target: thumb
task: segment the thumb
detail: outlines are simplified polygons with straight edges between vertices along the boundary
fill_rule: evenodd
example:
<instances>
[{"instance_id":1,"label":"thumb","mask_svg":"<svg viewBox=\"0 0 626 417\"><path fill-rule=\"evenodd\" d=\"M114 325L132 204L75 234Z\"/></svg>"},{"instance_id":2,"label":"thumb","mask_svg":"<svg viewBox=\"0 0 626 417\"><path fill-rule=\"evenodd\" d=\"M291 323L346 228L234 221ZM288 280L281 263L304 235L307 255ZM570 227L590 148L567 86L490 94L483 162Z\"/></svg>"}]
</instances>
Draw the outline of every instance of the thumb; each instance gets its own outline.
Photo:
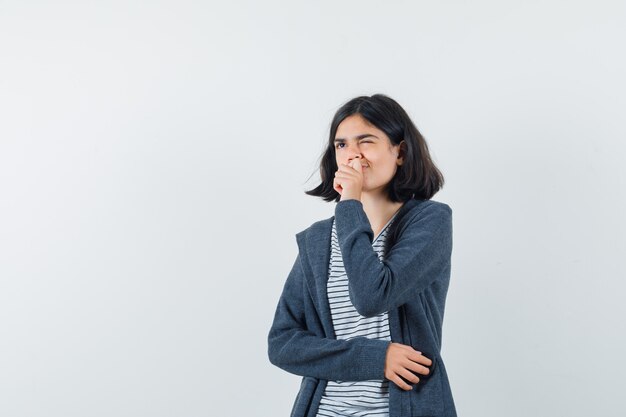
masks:
<instances>
[{"instance_id":1,"label":"thumb","mask_svg":"<svg viewBox=\"0 0 626 417\"><path fill-rule=\"evenodd\" d=\"M361 164L360 159L356 158L352 160L352 167L356 170L360 172L362 172L362 168Z\"/></svg>"}]
</instances>

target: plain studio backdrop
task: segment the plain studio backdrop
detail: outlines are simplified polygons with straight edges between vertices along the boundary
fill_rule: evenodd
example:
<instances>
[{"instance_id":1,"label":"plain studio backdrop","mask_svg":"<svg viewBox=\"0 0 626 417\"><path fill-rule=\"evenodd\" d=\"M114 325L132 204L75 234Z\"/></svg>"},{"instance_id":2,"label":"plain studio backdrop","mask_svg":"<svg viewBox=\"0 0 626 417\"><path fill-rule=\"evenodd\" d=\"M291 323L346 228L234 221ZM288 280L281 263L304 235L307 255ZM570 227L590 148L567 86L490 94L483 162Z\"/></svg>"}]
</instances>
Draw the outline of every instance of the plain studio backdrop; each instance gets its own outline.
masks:
<instances>
[{"instance_id":1,"label":"plain studio backdrop","mask_svg":"<svg viewBox=\"0 0 626 417\"><path fill-rule=\"evenodd\" d=\"M387 94L402 104L423 134L447 182L434 199L452 206L454 237L451 279L444 323L442 348L459 417L624 416L625 327L626 145L626 61L624 50L626 7L622 1L437 2L379 1L190 2L190 1L76 2L0 1L0 416L117 417L288 416L301 379L268 363L267 335L283 285L297 253L295 234L316 221L333 216L335 205L303 194L319 182L318 161L327 140L331 117L341 104L358 95Z\"/></svg>"}]
</instances>

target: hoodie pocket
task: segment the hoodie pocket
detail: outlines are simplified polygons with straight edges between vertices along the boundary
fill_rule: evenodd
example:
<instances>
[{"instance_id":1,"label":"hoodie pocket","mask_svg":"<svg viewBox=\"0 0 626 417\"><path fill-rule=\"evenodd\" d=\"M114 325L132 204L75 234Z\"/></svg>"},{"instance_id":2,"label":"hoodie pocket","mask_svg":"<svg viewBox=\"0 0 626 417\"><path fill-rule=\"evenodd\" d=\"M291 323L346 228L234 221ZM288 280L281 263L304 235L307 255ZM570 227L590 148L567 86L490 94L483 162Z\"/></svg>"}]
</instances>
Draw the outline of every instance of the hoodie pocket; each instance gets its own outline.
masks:
<instances>
[{"instance_id":1,"label":"hoodie pocket","mask_svg":"<svg viewBox=\"0 0 626 417\"><path fill-rule=\"evenodd\" d=\"M436 416L441 414L444 410L443 399L443 395L442 374L435 365L438 359L436 355L432 356L433 366L430 367L431 371L428 376L419 375L420 381L416 384L412 385L413 389L408 392L410 402L411 416L415 417L420 416Z\"/></svg>"},{"instance_id":2,"label":"hoodie pocket","mask_svg":"<svg viewBox=\"0 0 626 417\"><path fill-rule=\"evenodd\" d=\"M421 380L416 384L412 384L413 389L406 392L409 397L410 408L412 417L422 417L439 415L444 411L442 376L437 364L439 359L438 353L430 343L414 339L424 337L430 339L435 337L436 333L430 335L412 334L410 325L406 311L406 307L403 304L402 311L403 329L406 329L407 343L432 361L432 365L429 367L430 371L428 375L416 374ZM415 329L424 329L421 331L433 331L429 311L420 295L420 300L423 312L419 319L428 321L427 326L416 326Z\"/></svg>"},{"instance_id":3,"label":"hoodie pocket","mask_svg":"<svg viewBox=\"0 0 626 417\"><path fill-rule=\"evenodd\" d=\"M309 377L303 377L300 388L294 402L290 416L291 417L305 417L308 413L315 390L317 386L317 379Z\"/></svg>"}]
</instances>

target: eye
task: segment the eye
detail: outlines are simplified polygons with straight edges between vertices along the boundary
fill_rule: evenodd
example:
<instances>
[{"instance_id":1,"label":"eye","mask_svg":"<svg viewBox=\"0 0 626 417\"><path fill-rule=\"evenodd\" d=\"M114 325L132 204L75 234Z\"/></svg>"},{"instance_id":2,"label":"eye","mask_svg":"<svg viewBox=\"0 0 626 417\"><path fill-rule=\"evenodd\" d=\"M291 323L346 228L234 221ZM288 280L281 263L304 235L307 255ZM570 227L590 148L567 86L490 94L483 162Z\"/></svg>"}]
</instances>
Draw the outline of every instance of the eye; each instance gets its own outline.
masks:
<instances>
[{"instance_id":1,"label":"eye","mask_svg":"<svg viewBox=\"0 0 626 417\"><path fill-rule=\"evenodd\" d=\"M340 145L345 145L345 143L341 142L340 142L335 145L335 148L340 149ZM365 143L373 143L373 142L368 140L364 140L359 142L362 144Z\"/></svg>"}]
</instances>

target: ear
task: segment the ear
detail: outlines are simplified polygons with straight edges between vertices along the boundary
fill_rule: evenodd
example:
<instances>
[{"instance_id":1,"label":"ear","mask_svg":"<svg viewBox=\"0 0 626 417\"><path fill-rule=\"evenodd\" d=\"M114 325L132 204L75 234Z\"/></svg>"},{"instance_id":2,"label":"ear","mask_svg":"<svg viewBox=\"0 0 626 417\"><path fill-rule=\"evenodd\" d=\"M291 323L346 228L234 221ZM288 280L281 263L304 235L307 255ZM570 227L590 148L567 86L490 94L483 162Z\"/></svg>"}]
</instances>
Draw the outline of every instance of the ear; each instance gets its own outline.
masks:
<instances>
[{"instance_id":1,"label":"ear","mask_svg":"<svg viewBox=\"0 0 626 417\"><path fill-rule=\"evenodd\" d=\"M397 153L396 153L398 166L400 166L404 163L404 159L406 152L406 144L404 140L402 140L397 146Z\"/></svg>"}]
</instances>

